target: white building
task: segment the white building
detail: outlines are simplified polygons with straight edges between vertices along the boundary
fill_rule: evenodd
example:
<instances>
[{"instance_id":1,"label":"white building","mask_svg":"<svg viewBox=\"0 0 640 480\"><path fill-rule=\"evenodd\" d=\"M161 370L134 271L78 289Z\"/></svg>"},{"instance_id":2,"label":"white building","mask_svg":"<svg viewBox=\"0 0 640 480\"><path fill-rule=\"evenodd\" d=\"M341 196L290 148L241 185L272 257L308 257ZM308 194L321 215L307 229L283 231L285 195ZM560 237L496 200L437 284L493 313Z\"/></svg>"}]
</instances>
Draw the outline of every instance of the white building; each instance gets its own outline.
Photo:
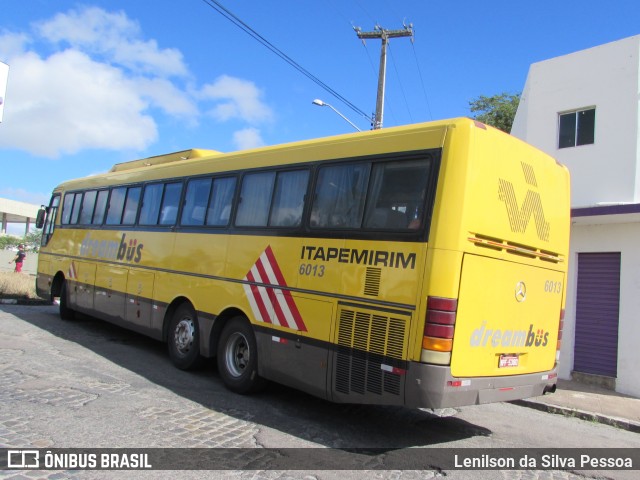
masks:
<instances>
[{"instance_id":1,"label":"white building","mask_svg":"<svg viewBox=\"0 0 640 480\"><path fill-rule=\"evenodd\" d=\"M0 198L0 235L4 235L8 233L8 224L24 224L24 235L27 235L30 231L32 224L36 219L40 206L16 201L8 199Z\"/></svg>"},{"instance_id":2,"label":"white building","mask_svg":"<svg viewBox=\"0 0 640 480\"><path fill-rule=\"evenodd\" d=\"M566 379L578 376L603 382L619 392L640 397L640 317L640 35L531 65L511 133L550 154L570 169L572 190L572 219L570 261L561 361L560 377Z\"/></svg>"}]
</instances>

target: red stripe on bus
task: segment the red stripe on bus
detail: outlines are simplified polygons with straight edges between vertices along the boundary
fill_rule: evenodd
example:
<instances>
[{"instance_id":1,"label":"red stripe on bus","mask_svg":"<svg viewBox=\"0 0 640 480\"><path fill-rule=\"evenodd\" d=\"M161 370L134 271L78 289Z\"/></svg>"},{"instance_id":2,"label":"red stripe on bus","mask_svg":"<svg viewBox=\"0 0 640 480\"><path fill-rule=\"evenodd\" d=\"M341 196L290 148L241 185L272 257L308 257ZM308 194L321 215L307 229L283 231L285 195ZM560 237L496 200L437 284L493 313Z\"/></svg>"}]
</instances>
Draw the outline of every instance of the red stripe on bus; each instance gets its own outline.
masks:
<instances>
[{"instance_id":1,"label":"red stripe on bus","mask_svg":"<svg viewBox=\"0 0 640 480\"><path fill-rule=\"evenodd\" d=\"M289 308L295 322L299 331L308 331L305 324L294 300L289 291L285 290L281 292ZM286 282L277 262L270 246L268 246L265 250L268 260L272 268L277 281L280 286L287 287Z\"/></svg>"},{"instance_id":2,"label":"red stripe on bus","mask_svg":"<svg viewBox=\"0 0 640 480\"><path fill-rule=\"evenodd\" d=\"M277 298L276 293L273 288L269 287L265 287L270 303L274 310L274 313L280 325L291 328L287 320L286 315L283 311L279 303ZM262 283L268 284L270 283L268 274L262 261L259 258L255 265L263 281Z\"/></svg>"},{"instance_id":3,"label":"red stripe on bus","mask_svg":"<svg viewBox=\"0 0 640 480\"><path fill-rule=\"evenodd\" d=\"M260 313L263 322L272 323L266 307L264 303L261 295L259 291L259 287L256 285L251 285L250 287L255 301ZM247 279L251 282L257 281L250 270L247 274Z\"/></svg>"}]
</instances>

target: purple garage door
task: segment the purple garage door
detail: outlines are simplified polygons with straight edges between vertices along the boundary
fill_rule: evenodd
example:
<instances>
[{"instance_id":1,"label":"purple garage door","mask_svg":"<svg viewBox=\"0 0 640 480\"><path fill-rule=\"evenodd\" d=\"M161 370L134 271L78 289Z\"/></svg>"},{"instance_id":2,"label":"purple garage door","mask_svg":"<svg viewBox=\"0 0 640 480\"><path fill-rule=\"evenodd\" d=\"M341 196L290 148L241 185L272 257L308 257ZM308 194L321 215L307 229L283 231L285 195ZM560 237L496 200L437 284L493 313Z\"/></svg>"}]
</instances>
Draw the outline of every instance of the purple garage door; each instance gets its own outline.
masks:
<instances>
[{"instance_id":1,"label":"purple garage door","mask_svg":"<svg viewBox=\"0 0 640 480\"><path fill-rule=\"evenodd\" d=\"M621 253L578 253L578 270L575 335L574 370L578 372L613 377L617 377L617 359L620 283L620 269Z\"/></svg>"}]
</instances>

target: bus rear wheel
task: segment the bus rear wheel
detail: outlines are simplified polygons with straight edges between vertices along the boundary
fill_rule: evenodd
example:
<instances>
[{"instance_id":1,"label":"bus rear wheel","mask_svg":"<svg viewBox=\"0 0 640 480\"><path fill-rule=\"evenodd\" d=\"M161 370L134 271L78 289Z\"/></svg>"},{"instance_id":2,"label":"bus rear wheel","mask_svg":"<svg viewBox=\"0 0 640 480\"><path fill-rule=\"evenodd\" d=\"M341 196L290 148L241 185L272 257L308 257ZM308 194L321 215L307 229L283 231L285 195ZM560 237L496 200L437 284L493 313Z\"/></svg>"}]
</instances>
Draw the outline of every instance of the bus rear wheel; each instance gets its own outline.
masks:
<instances>
[{"instance_id":1,"label":"bus rear wheel","mask_svg":"<svg viewBox=\"0 0 640 480\"><path fill-rule=\"evenodd\" d=\"M198 321L196 312L190 304L184 303L177 308L172 317L168 334L168 349L170 358L173 364L178 368L184 370L195 368L201 364L199 333Z\"/></svg>"},{"instance_id":2,"label":"bus rear wheel","mask_svg":"<svg viewBox=\"0 0 640 480\"><path fill-rule=\"evenodd\" d=\"M230 320L225 326L220 337L217 352L217 360L219 373L226 387L235 393L246 394L257 392L266 386L266 380L258 375L258 366L257 345L253 331L248 320L241 315Z\"/></svg>"}]
</instances>

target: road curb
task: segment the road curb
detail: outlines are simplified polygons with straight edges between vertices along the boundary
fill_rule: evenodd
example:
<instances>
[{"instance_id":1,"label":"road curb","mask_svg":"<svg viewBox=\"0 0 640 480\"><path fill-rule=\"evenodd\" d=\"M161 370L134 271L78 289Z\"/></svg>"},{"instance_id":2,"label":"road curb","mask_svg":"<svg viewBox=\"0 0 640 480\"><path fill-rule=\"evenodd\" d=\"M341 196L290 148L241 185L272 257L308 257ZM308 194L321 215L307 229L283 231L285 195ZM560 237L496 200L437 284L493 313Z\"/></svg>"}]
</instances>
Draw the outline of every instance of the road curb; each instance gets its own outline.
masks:
<instances>
[{"instance_id":1,"label":"road curb","mask_svg":"<svg viewBox=\"0 0 640 480\"><path fill-rule=\"evenodd\" d=\"M516 405L535 409L541 411L580 419L607 425L635 433L640 433L640 423L635 422L627 419L609 416L562 406L544 403L528 400L515 400L508 403Z\"/></svg>"},{"instance_id":2,"label":"road curb","mask_svg":"<svg viewBox=\"0 0 640 480\"><path fill-rule=\"evenodd\" d=\"M42 306L51 305L51 302L43 299L14 298L0 298L0 304L5 305L38 305Z\"/></svg>"}]
</instances>

